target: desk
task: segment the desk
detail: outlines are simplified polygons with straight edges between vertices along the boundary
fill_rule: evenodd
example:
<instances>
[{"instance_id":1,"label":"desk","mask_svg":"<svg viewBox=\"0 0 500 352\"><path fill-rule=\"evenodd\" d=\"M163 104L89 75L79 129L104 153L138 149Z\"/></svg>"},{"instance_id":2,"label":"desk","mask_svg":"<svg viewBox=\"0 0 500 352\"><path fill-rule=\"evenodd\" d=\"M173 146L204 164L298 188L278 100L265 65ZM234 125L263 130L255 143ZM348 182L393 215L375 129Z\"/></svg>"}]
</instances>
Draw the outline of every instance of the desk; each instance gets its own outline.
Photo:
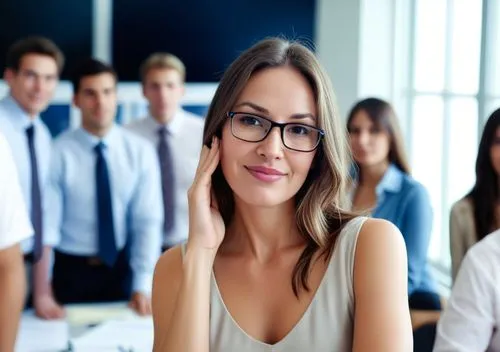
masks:
<instances>
[{"instance_id":1,"label":"desk","mask_svg":"<svg viewBox=\"0 0 500 352\"><path fill-rule=\"evenodd\" d=\"M151 351L153 343L153 325L151 317L139 317L123 302L118 303L66 305L66 318L62 320L48 321L35 317L33 311L25 311L22 317L15 352L108 352L134 352Z\"/></svg>"}]
</instances>

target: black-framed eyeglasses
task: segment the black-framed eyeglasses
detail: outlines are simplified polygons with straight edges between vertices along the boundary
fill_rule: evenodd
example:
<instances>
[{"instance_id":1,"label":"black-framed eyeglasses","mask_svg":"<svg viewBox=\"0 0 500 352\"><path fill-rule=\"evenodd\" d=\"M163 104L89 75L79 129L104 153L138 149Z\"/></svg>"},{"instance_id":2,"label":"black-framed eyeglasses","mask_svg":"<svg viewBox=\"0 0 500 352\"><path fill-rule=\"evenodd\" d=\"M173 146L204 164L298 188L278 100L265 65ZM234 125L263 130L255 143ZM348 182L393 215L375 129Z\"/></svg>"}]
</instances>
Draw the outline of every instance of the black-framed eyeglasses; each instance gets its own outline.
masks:
<instances>
[{"instance_id":1,"label":"black-framed eyeglasses","mask_svg":"<svg viewBox=\"0 0 500 352\"><path fill-rule=\"evenodd\" d=\"M227 115L231 121L231 131L234 137L244 141L256 143L264 140L275 126L279 128L283 145L288 149L301 152L312 152L317 148L325 134L323 130L316 127L304 124L292 122L284 123L278 123L264 117L250 113L242 112L228 112Z\"/></svg>"}]
</instances>

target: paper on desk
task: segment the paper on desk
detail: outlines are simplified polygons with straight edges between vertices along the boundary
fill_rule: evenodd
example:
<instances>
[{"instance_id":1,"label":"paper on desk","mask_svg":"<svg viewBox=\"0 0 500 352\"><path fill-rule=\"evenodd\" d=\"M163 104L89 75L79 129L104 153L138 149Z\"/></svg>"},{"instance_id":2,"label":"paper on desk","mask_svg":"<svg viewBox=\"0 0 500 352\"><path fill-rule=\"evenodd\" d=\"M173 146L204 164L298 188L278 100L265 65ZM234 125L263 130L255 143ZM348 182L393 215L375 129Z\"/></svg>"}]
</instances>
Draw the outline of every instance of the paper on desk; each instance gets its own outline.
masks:
<instances>
[{"instance_id":1,"label":"paper on desk","mask_svg":"<svg viewBox=\"0 0 500 352\"><path fill-rule=\"evenodd\" d=\"M67 319L70 325L74 326L83 325L88 325L101 323L101 322L113 319L119 319L130 318L135 315L131 309L127 307L127 303L106 303L104 304L78 304L66 306Z\"/></svg>"},{"instance_id":2,"label":"paper on desk","mask_svg":"<svg viewBox=\"0 0 500 352\"><path fill-rule=\"evenodd\" d=\"M69 339L69 328L67 322L64 320L48 321L37 318L31 314L25 313L21 319L17 338L15 352L54 352L64 350L67 348Z\"/></svg>"},{"instance_id":3,"label":"paper on desk","mask_svg":"<svg viewBox=\"0 0 500 352\"><path fill-rule=\"evenodd\" d=\"M151 317L136 317L123 320L113 320L105 322L92 329L80 337L72 340L72 347L75 352L102 351L119 351L123 350L137 352L150 352L153 348L153 323Z\"/></svg>"}]
</instances>

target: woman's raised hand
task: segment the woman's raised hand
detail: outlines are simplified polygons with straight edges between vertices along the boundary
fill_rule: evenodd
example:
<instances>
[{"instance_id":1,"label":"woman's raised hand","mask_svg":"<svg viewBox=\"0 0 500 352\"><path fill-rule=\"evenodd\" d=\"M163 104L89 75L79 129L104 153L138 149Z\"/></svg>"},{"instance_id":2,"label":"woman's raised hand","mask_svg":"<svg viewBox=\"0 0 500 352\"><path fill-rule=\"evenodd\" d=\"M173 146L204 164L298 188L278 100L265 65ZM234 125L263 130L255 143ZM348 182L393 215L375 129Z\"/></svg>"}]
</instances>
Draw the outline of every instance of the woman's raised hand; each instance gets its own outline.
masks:
<instances>
[{"instance_id":1,"label":"woman's raised hand","mask_svg":"<svg viewBox=\"0 0 500 352\"><path fill-rule=\"evenodd\" d=\"M219 164L220 156L220 143L218 137L213 137L210 149L204 145L201 152L199 162L194 180L192 185L188 191L189 217L189 231L188 246L212 250L216 252L224 237L225 229L224 223L215 200L212 190L211 177Z\"/></svg>"}]
</instances>

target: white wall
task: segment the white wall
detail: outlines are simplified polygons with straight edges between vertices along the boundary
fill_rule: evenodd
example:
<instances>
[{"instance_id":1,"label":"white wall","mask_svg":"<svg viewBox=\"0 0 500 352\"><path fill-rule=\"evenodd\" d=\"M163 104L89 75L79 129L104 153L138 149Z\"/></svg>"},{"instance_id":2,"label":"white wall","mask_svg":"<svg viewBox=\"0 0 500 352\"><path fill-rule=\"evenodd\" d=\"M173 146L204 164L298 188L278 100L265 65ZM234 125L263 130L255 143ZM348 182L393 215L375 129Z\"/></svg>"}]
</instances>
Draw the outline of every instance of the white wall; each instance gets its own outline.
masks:
<instances>
[{"instance_id":1,"label":"white wall","mask_svg":"<svg viewBox=\"0 0 500 352\"><path fill-rule=\"evenodd\" d=\"M340 112L344 118L352 105L361 98L369 96L375 96L392 101L394 97L397 83L394 73L394 63L396 37L395 32L396 4L397 0L318 0L317 7L317 16L316 39L318 56L332 79L337 96Z\"/></svg>"}]
</instances>

